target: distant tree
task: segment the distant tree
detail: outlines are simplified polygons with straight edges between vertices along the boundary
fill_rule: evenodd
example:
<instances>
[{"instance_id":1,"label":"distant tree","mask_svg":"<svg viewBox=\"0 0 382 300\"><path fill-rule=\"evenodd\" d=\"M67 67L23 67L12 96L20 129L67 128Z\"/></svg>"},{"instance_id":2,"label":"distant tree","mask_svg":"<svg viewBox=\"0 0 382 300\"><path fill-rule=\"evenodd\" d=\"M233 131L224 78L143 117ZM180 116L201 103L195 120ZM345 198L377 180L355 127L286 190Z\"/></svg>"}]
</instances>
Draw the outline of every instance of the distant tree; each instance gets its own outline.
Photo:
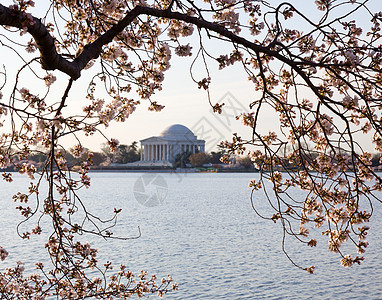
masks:
<instances>
[{"instance_id":1,"label":"distant tree","mask_svg":"<svg viewBox=\"0 0 382 300\"><path fill-rule=\"evenodd\" d=\"M375 154L373 155L372 156L371 161L372 165L377 167L381 165L381 154Z\"/></svg>"},{"instance_id":2,"label":"distant tree","mask_svg":"<svg viewBox=\"0 0 382 300\"><path fill-rule=\"evenodd\" d=\"M122 144L121 143L118 147L118 151L117 152L113 154L113 162L121 164L124 164L137 161L140 160L140 153L137 146L137 142L135 141L129 146Z\"/></svg>"},{"instance_id":3,"label":"distant tree","mask_svg":"<svg viewBox=\"0 0 382 300\"><path fill-rule=\"evenodd\" d=\"M114 162L114 158L115 154L116 151L111 151L111 150L108 144L107 143L103 143L101 146L101 153L107 157L107 158L110 162Z\"/></svg>"},{"instance_id":4,"label":"distant tree","mask_svg":"<svg viewBox=\"0 0 382 300\"><path fill-rule=\"evenodd\" d=\"M213 164L220 164L222 163L221 160L220 160L223 155L221 152L216 152L212 151L210 154L210 162Z\"/></svg>"},{"instance_id":5,"label":"distant tree","mask_svg":"<svg viewBox=\"0 0 382 300\"><path fill-rule=\"evenodd\" d=\"M81 165L80 164L86 156L87 158L88 149L84 148L84 150L81 156L82 157L75 157L69 152L63 151L59 153L62 153L62 156L65 161L66 165L70 168L77 165Z\"/></svg>"},{"instance_id":6,"label":"distant tree","mask_svg":"<svg viewBox=\"0 0 382 300\"><path fill-rule=\"evenodd\" d=\"M185 168L189 163L190 165L190 161L189 159L192 153L187 151L185 152L184 152L177 154L173 163L173 167L178 168Z\"/></svg>"},{"instance_id":7,"label":"distant tree","mask_svg":"<svg viewBox=\"0 0 382 300\"><path fill-rule=\"evenodd\" d=\"M131 145L129 146L130 150L136 152L134 153L139 153L138 141L137 143L137 141L133 141Z\"/></svg>"},{"instance_id":8,"label":"distant tree","mask_svg":"<svg viewBox=\"0 0 382 300\"><path fill-rule=\"evenodd\" d=\"M118 146L118 150L114 155L114 157L113 162L121 164L125 164L128 162L129 156L128 146L123 144L121 144Z\"/></svg>"},{"instance_id":9,"label":"distant tree","mask_svg":"<svg viewBox=\"0 0 382 300\"><path fill-rule=\"evenodd\" d=\"M45 162L47 158L47 154L42 152L36 152L28 156L28 160L34 161L39 163L44 162Z\"/></svg>"},{"instance_id":10,"label":"distant tree","mask_svg":"<svg viewBox=\"0 0 382 300\"><path fill-rule=\"evenodd\" d=\"M249 156L241 156L243 157L238 157L236 160L236 162L242 166L244 168L248 169L253 167L253 162Z\"/></svg>"},{"instance_id":11,"label":"distant tree","mask_svg":"<svg viewBox=\"0 0 382 300\"><path fill-rule=\"evenodd\" d=\"M140 150L138 146L138 142L137 141L133 141L131 145L129 147L129 162L133 162L141 160L140 159Z\"/></svg>"},{"instance_id":12,"label":"distant tree","mask_svg":"<svg viewBox=\"0 0 382 300\"><path fill-rule=\"evenodd\" d=\"M201 167L205 164L209 163L210 161L210 155L206 154L208 153L201 152L199 153L194 153L189 156L189 160L191 164L197 167Z\"/></svg>"},{"instance_id":13,"label":"distant tree","mask_svg":"<svg viewBox=\"0 0 382 300\"><path fill-rule=\"evenodd\" d=\"M99 166L103 164L107 161L107 156L100 152L93 152L92 150L91 155L92 153L91 161L92 159L92 165L95 166Z\"/></svg>"},{"instance_id":14,"label":"distant tree","mask_svg":"<svg viewBox=\"0 0 382 300\"><path fill-rule=\"evenodd\" d=\"M65 160L68 167L79 166L80 166L83 161L89 161L91 164L91 166L98 166L103 163L107 160L107 156L103 153L92 151L86 148L83 148L81 154L78 156L73 155L72 153L68 152L63 153L63 157Z\"/></svg>"}]
</instances>

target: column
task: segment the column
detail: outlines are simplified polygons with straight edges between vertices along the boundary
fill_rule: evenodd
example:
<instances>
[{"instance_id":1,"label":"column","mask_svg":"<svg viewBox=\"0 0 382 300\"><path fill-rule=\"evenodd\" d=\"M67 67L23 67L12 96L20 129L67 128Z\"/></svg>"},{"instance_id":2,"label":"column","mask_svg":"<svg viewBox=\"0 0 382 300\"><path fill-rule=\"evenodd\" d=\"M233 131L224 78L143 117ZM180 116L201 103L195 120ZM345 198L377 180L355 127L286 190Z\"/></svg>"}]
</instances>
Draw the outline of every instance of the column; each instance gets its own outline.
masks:
<instances>
[{"instance_id":1,"label":"column","mask_svg":"<svg viewBox=\"0 0 382 300\"><path fill-rule=\"evenodd\" d=\"M145 146L141 145L140 158L141 162L143 159L143 155L144 147Z\"/></svg>"}]
</instances>

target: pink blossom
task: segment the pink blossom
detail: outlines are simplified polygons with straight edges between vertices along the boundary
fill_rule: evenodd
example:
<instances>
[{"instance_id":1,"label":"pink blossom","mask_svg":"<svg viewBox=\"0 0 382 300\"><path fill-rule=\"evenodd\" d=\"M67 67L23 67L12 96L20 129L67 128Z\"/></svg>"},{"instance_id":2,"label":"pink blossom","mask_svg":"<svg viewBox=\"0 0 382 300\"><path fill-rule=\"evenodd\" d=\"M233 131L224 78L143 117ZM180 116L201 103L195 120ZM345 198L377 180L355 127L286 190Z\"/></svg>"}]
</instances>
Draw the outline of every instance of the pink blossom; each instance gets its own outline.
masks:
<instances>
[{"instance_id":1,"label":"pink blossom","mask_svg":"<svg viewBox=\"0 0 382 300\"><path fill-rule=\"evenodd\" d=\"M8 252L2 247L0 245L0 258L3 262L8 255Z\"/></svg>"},{"instance_id":2,"label":"pink blossom","mask_svg":"<svg viewBox=\"0 0 382 300\"><path fill-rule=\"evenodd\" d=\"M182 45L178 46L175 50L175 53L179 56L190 56L192 55L191 51L192 47L188 44L186 45Z\"/></svg>"},{"instance_id":3,"label":"pink blossom","mask_svg":"<svg viewBox=\"0 0 382 300\"><path fill-rule=\"evenodd\" d=\"M48 75L44 77L45 83L46 86L48 87L52 85L56 80L56 78L53 74L49 73Z\"/></svg>"}]
</instances>

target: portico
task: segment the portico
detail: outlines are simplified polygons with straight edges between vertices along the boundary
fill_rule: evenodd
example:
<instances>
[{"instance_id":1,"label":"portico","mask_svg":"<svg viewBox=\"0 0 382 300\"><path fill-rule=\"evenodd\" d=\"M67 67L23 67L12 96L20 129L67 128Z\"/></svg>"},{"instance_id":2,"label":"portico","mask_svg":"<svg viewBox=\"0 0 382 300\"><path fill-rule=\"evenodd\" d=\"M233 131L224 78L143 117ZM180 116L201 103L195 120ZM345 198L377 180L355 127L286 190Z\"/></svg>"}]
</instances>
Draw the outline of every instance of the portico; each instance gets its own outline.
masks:
<instances>
[{"instance_id":1,"label":"portico","mask_svg":"<svg viewBox=\"0 0 382 300\"><path fill-rule=\"evenodd\" d=\"M186 127L180 124L176 124L168 127L158 136L151 137L140 141L141 143L141 161L150 161L155 162L159 161L168 162L174 162L177 155L186 152L192 153L203 152L205 151L205 140L198 140L196 136Z\"/></svg>"}]
</instances>

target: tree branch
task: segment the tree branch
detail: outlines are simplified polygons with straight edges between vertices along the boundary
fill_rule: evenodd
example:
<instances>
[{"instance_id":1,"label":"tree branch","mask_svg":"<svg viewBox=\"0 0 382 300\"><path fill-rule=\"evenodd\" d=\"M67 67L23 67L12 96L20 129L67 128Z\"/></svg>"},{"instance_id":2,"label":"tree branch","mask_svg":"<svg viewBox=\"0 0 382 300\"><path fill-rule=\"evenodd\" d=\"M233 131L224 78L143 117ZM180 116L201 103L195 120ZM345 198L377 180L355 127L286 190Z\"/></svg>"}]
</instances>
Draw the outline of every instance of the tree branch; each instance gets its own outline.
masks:
<instances>
[{"instance_id":1,"label":"tree branch","mask_svg":"<svg viewBox=\"0 0 382 300\"><path fill-rule=\"evenodd\" d=\"M10 26L22 29L26 26L27 32L31 34L37 43L40 53L42 67L47 70L59 70L68 75L75 80L80 77L82 69L93 59L100 55L103 46L108 44L132 22L138 15L148 15L156 17L179 20L196 25L198 27L210 30L223 36L229 39L235 43L240 44L256 52L261 52L274 57L290 65L294 63L277 52L269 49L269 47L262 46L251 42L244 38L238 36L220 25L195 17L185 14L168 10L162 10L149 7L137 6L126 14L127 15L93 42L85 46L80 55L72 61L68 60L61 55L57 53L54 40L45 26L39 19L33 18L34 24L25 25L25 16L21 13L8 8L0 4L0 24L6 26Z\"/></svg>"}]
</instances>

